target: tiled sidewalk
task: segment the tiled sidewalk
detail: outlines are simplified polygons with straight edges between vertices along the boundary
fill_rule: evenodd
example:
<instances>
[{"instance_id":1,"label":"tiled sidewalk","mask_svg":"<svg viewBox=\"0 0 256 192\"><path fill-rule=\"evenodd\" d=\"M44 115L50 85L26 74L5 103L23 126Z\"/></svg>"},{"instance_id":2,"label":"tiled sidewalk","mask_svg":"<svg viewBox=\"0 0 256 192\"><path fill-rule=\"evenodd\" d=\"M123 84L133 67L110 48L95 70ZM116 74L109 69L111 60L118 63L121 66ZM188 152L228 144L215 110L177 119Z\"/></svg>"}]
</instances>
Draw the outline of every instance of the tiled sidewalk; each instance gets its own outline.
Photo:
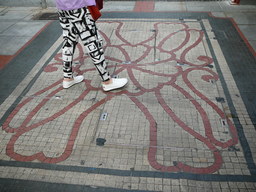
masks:
<instances>
[{"instance_id":1,"label":"tiled sidewalk","mask_svg":"<svg viewBox=\"0 0 256 192\"><path fill-rule=\"evenodd\" d=\"M216 18L207 13L181 12L158 13L106 12L98 24L106 44L105 52L111 74L129 78L129 83L124 89L108 93L101 90L99 77L90 60L79 43L75 57L75 72L85 76L84 82L64 91L61 86L61 32L57 21L50 22L12 61L1 70L1 90L7 90L0 93L2 102L0 114L2 130L0 136L0 185L0 191L119 191L256 191L255 164L255 115L253 107L250 103L250 97L254 92L255 57L231 19ZM240 52L238 56L229 57L235 52ZM241 62L246 63L247 68L241 67ZM26 70L21 68L26 60ZM4 77L10 81L4 82ZM251 79L251 84L246 80Z\"/></svg>"}]
</instances>

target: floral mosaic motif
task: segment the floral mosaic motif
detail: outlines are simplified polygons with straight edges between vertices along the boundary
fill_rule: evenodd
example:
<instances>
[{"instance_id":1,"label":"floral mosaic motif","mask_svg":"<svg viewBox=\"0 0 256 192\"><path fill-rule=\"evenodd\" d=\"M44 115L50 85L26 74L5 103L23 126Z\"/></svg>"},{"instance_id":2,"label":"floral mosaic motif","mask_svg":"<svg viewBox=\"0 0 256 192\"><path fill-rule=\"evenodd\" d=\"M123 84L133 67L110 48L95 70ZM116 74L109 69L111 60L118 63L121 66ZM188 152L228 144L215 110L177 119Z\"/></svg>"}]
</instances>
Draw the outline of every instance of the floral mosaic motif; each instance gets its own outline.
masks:
<instances>
[{"instance_id":1,"label":"floral mosaic motif","mask_svg":"<svg viewBox=\"0 0 256 192\"><path fill-rule=\"evenodd\" d=\"M139 31L128 29L126 22L112 21L114 22L101 22L103 26L112 30L101 31L101 35L105 39L106 45L106 53L113 51L117 52L117 55L106 54L107 61L118 64L114 73L118 75L125 72L128 76L130 82L129 86L137 88L135 89L124 89L111 93L103 93L105 97L83 111L75 120L62 152L54 156L49 156L43 151L28 155L16 151L15 147L20 138L35 129L41 126L58 119L82 101L90 92L97 91L102 91L101 88L94 86L91 80L84 80L86 88L81 94L62 108L50 115L37 121L33 121L40 110L54 97L62 90L61 84L62 80L57 81L35 93L32 97L28 97L18 104L3 125L3 129L12 135L6 147L6 154L17 161L33 161L35 160L46 163L58 163L66 160L71 155L82 123L86 117L99 107L119 95L126 95L137 107L145 117L149 124L150 135L149 142L148 160L151 166L157 170L165 172L183 172L203 174L213 173L219 170L222 165L223 161L220 150L234 145L238 143L238 138L236 130L231 121L227 119L230 134L226 141L222 141L216 138L213 133L214 129L212 125L205 109L198 100L198 98L206 103L208 108L215 112L220 119L226 119L224 111L203 92L189 77L193 74L198 74L197 81L208 84L211 80L218 81L218 74L208 65L214 65L212 58L199 51L198 47L203 46L204 34L202 30L195 28L191 28L189 24L184 23L166 22L152 22L152 24L145 34L136 36ZM211 152L214 159L211 165L204 167L197 167L178 161L171 166L164 165L158 161L156 156L157 152L158 136L157 122L154 116L146 106L138 97L147 93L152 93L167 115L185 132L199 141L203 143L207 150ZM164 88L169 88L181 95L185 98L199 115L203 125L204 130L204 134L202 134L186 123L175 111L162 93ZM44 94L44 99L38 102L31 111L27 112L23 120L15 127L11 125L18 113L22 111L26 105L35 102L36 97ZM53 73L61 68L61 55L57 54L54 58L56 62L50 64L44 69L44 73ZM149 85L140 81L136 75L139 73L146 77L151 77L157 79L161 81ZM84 64L88 56L84 56L84 52L80 44L77 50L79 54L74 60ZM92 71L96 71L95 67L84 69L80 65L76 65L74 70L80 74L86 74ZM160 70L163 65L172 65L172 71L162 71ZM109 65L109 69L115 66ZM115 41L111 40L115 37Z\"/></svg>"}]
</instances>

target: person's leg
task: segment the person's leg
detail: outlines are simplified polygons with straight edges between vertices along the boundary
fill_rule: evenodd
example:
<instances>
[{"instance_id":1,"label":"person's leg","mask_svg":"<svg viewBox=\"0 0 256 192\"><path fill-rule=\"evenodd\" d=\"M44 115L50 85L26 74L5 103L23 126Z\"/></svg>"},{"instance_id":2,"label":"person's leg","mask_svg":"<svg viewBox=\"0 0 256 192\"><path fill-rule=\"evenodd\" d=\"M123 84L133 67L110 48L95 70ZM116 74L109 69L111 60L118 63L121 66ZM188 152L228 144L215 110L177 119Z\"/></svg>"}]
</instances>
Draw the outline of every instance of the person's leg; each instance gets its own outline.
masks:
<instances>
[{"instance_id":1,"label":"person's leg","mask_svg":"<svg viewBox=\"0 0 256 192\"><path fill-rule=\"evenodd\" d=\"M72 15L72 21L71 21L74 26L77 33L81 39L95 66L98 71L101 78L103 82L102 84L103 86L103 90L108 91L122 87L126 84L128 80L124 78L120 79L112 79L107 69L107 65L105 61L104 53L103 48L103 42L99 35L98 36L98 31L96 27L95 22L92 18L87 8L80 8L82 9L73 10L74 13Z\"/></svg>"},{"instance_id":2,"label":"person's leg","mask_svg":"<svg viewBox=\"0 0 256 192\"><path fill-rule=\"evenodd\" d=\"M71 25L70 20L67 16L67 11L59 11L59 16L60 24L62 28L63 32L63 38L64 40L62 50L63 69L63 72L64 78L73 78L72 65L73 60L73 56L77 42L77 34L75 34L73 29L72 28L72 23Z\"/></svg>"},{"instance_id":3,"label":"person's leg","mask_svg":"<svg viewBox=\"0 0 256 192\"><path fill-rule=\"evenodd\" d=\"M74 22L74 24L83 43L95 66L98 71L101 78L103 82L109 81L111 78L108 71L107 70L107 65L105 61L104 53L103 48L103 42L98 33L95 23L95 21L90 17L88 9L84 8L80 9L79 9L81 18L80 22Z\"/></svg>"},{"instance_id":4,"label":"person's leg","mask_svg":"<svg viewBox=\"0 0 256 192\"><path fill-rule=\"evenodd\" d=\"M73 57L77 43L78 43L78 36L74 27L70 21L70 12L68 11L59 11L59 16L60 24L62 28L63 32L63 38L64 40L62 50L63 70L63 77L64 75L63 86L64 88L68 88L73 85L82 81L83 80L83 76L81 76L73 77L72 65L73 61Z\"/></svg>"}]
</instances>

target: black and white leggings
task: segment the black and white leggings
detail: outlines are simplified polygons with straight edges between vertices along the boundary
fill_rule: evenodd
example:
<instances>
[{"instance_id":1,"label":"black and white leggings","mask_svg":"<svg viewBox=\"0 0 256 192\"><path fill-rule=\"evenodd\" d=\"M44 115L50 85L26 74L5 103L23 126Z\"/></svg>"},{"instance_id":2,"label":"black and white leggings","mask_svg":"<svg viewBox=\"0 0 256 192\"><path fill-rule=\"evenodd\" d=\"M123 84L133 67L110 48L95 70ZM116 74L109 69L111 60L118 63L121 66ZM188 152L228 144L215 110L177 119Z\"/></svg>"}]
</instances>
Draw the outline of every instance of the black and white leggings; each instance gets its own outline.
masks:
<instances>
[{"instance_id":1,"label":"black and white leggings","mask_svg":"<svg viewBox=\"0 0 256 192\"><path fill-rule=\"evenodd\" d=\"M107 65L105 61L104 53L103 48L103 41L98 32L95 22L92 18L87 8L80 8L82 9L70 10L66 11L58 10L60 23L63 30L63 35L64 41L62 49L63 69L64 74L64 78L72 78L73 76L72 65L74 52L79 38L83 41L82 42L90 56L102 79L102 81L106 81L110 79L110 76L107 70Z\"/></svg>"}]
</instances>

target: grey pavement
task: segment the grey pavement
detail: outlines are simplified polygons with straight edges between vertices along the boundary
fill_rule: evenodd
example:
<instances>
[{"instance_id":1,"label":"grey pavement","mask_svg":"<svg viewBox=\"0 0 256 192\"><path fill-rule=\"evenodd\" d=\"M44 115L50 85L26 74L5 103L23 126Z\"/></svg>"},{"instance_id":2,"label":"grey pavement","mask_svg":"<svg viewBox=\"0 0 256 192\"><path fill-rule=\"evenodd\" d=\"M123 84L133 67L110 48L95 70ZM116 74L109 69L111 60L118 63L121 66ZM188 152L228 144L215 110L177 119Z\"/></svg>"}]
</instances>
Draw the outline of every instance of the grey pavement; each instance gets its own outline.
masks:
<instances>
[{"instance_id":1,"label":"grey pavement","mask_svg":"<svg viewBox=\"0 0 256 192\"><path fill-rule=\"evenodd\" d=\"M229 1L211 1L207 2L197 1L188 1L166 2L156 1L154 11L162 11L201 12L211 12L214 16L218 17L222 17L233 18L239 28L245 36L255 51L256 49L256 39L254 35L255 33L256 24L255 11L256 13L255 3L250 3L246 4L242 1L240 5L230 5ZM1 15L0 20L1 24L0 31L0 40L1 44L4 44L9 48L3 47L0 48L0 55L12 55L28 41L38 31L48 22L44 21L33 20L32 17L40 12L53 12L56 10L52 7L54 3L51 0L48 5L51 6L46 9L42 9L37 7L10 7L0 6L0 13ZM134 11L135 1L110 1L105 3L104 11ZM19 29L19 31L14 31L15 29ZM29 29L25 28L29 25ZM2 4L8 4L7 2ZM29 3L25 4L28 5Z\"/></svg>"},{"instance_id":2,"label":"grey pavement","mask_svg":"<svg viewBox=\"0 0 256 192\"><path fill-rule=\"evenodd\" d=\"M80 42L74 56L74 72L85 76L85 81L66 90L61 87L62 77L61 47L62 43L61 30L56 17L56 11L51 0L46 9L40 8L40 1L33 1L33 7L25 6L29 1L12 1L14 8L6 1L0 1L0 59L0 192L25 191L73 191L99 191L116 192L131 191L135 192L146 191L180 192L199 191L242 191L249 192L256 191L256 97L256 63L255 59L256 41L255 35L256 23L256 2L241 0L240 5L230 5L229 1L109 1L104 4L103 16L97 22L105 44L105 54L110 72L113 76L127 77L130 83L123 89L107 93L103 92L97 72ZM23 2L24 6L17 6Z\"/></svg>"}]
</instances>

